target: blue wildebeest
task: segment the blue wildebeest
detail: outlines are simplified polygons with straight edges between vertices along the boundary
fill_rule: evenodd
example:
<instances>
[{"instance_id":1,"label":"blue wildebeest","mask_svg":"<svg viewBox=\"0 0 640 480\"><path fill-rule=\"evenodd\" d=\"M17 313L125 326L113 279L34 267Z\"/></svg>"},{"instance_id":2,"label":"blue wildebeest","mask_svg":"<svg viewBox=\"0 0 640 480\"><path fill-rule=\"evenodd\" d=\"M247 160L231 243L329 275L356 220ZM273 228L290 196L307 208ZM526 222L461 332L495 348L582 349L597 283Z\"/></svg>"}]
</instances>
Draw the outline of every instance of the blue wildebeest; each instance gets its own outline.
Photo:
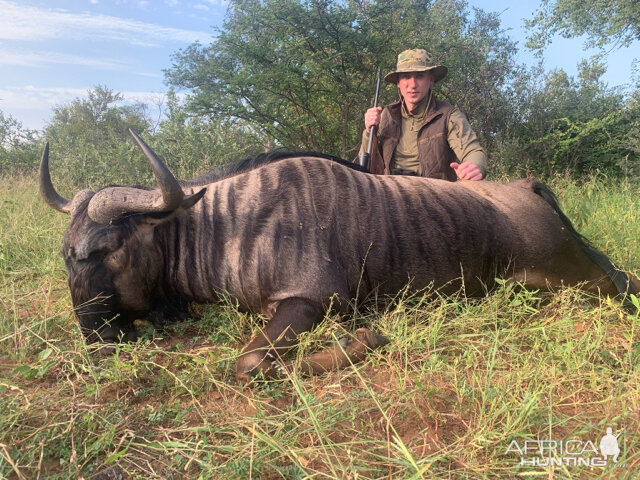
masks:
<instances>
[{"instance_id":1,"label":"blue wildebeest","mask_svg":"<svg viewBox=\"0 0 640 480\"><path fill-rule=\"evenodd\" d=\"M215 302L222 295L232 296L243 310L263 313L269 320L263 330L245 347L237 362L237 379L247 381L257 373L272 374L280 357L297 342L297 337L320 321L329 305L343 313L354 299L391 296L406 287L454 292L463 286L467 295L484 295L498 276L541 290L571 285L612 296L637 292L639 282L616 267L576 232L547 187L535 180L520 180L505 184L489 182L452 182L407 176L376 176L359 171L355 165L319 154L282 154L261 165L218 178L178 182L165 165L135 133L131 132L150 164L160 188L108 187L96 192L83 189L71 201L57 194L50 180L47 145L40 168L40 187L43 198L54 208L72 215L62 244L71 294L79 325L88 342L130 340L136 337L133 321L152 312L174 315L190 302ZM361 359L368 349L382 345L386 339L366 329L359 329L351 342L309 355L302 364L305 371L314 373L342 367Z\"/></svg>"}]
</instances>

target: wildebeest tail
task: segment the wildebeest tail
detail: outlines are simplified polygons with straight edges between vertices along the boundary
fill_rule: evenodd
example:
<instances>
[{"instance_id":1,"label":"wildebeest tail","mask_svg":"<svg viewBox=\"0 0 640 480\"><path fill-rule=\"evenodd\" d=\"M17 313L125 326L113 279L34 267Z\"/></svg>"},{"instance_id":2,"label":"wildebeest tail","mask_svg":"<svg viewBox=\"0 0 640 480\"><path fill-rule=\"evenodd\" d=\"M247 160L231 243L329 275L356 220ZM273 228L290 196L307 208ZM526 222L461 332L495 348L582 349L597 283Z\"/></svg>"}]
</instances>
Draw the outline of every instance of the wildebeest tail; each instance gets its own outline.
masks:
<instances>
[{"instance_id":1,"label":"wildebeest tail","mask_svg":"<svg viewBox=\"0 0 640 480\"><path fill-rule=\"evenodd\" d=\"M558 204L555 194L544 184L535 180L531 186L534 192L541 197L553 208L560 218L564 226L590 260L597 264L608 276L611 280L620 294L624 297L623 302L626 307L633 307L628 296L631 294L637 295L638 291L627 273L616 267L606 255L592 246L590 242L575 229L567 216L563 213Z\"/></svg>"}]
</instances>

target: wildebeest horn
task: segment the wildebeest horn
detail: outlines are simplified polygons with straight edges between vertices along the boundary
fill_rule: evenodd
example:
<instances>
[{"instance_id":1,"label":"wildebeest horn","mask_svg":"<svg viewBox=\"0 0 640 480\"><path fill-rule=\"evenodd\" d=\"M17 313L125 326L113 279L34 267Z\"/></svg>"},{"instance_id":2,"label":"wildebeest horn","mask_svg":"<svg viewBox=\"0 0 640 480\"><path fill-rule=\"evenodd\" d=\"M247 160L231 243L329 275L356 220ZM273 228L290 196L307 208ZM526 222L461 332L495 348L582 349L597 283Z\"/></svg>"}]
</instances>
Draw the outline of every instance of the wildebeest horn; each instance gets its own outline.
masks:
<instances>
[{"instance_id":1,"label":"wildebeest horn","mask_svg":"<svg viewBox=\"0 0 640 480\"><path fill-rule=\"evenodd\" d=\"M39 169L39 187L41 195L47 204L59 211L65 213L71 213L71 200L64 198L58 194L52 184L48 166L49 144L50 143L46 142Z\"/></svg>"},{"instance_id":2,"label":"wildebeest horn","mask_svg":"<svg viewBox=\"0 0 640 480\"><path fill-rule=\"evenodd\" d=\"M106 224L128 213L172 212L180 207L188 208L200 199L204 191L199 192L194 195L186 197L179 183L164 163L153 151L133 130L129 129L130 133L147 158L159 187L159 190L146 190L129 187L111 187L101 190L94 195L89 204L88 209L89 216L94 222Z\"/></svg>"},{"instance_id":3,"label":"wildebeest horn","mask_svg":"<svg viewBox=\"0 0 640 480\"><path fill-rule=\"evenodd\" d=\"M164 202L164 209L170 211L179 207L184 197L184 194L178 182L161 159L153 151L130 127L129 130L130 133L143 152L149 163L160 188Z\"/></svg>"}]
</instances>

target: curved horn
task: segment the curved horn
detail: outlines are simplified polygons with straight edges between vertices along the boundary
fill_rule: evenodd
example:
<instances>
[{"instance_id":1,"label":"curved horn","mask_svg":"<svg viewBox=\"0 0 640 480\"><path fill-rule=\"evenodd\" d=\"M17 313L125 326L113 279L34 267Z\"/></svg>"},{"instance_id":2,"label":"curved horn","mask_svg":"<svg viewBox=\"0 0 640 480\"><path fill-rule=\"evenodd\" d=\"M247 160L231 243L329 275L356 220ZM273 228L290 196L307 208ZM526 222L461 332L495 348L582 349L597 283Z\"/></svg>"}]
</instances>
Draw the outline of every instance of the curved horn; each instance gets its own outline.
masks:
<instances>
[{"instance_id":1,"label":"curved horn","mask_svg":"<svg viewBox=\"0 0 640 480\"><path fill-rule=\"evenodd\" d=\"M39 169L39 187L41 195L47 204L58 211L65 213L71 213L71 200L64 198L57 193L51 181L48 163L49 147L49 143L46 142Z\"/></svg>"},{"instance_id":2,"label":"curved horn","mask_svg":"<svg viewBox=\"0 0 640 480\"><path fill-rule=\"evenodd\" d=\"M88 206L88 216L97 223L107 224L127 214L154 213L173 212L179 208L186 209L193 205L201 198L204 191L186 197L179 183L164 163L153 151L133 130L129 129L130 133L143 152L152 169L152 170L160 189L148 190L131 187L111 187L98 191L92 198Z\"/></svg>"},{"instance_id":3,"label":"curved horn","mask_svg":"<svg viewBox=\"0 0 640 480\"><path fill-rule=\"evenodd\" d=\"M191 207L200 200L206 191L206 187L191 195L186 196L179 206L173 209L165 208L162 193L158 190L148 190L132 187L109 187L95 193L88 204L87 213L95 223L108 224L128 214L163 213L170 213L180 209L185 210Z\"/></svg>"},{"instance_id":4,"label":"curved horn","mask_svg":"<svg viewBox=\"0 0 640 480\"><path fill-rule=\"evenodd\" d=\"M164 202L164 210L169 211L173 210L179 207L184 197L184 194L178 182L164 163L142 139L129 127L130 133L143 152L149 163L152 169L153 173L160 188Z\"/></svg>"}]
</instances>

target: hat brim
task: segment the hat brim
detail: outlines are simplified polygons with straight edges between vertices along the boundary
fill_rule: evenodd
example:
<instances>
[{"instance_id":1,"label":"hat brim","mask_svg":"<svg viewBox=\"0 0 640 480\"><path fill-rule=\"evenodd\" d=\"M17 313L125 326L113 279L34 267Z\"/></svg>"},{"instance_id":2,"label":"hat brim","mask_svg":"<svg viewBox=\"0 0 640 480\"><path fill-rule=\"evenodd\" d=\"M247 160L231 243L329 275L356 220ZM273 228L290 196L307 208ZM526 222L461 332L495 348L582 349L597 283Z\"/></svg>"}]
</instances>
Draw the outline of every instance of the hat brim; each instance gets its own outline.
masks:
<instances>
[{"instance_id":1,"label":"hat brim","mask_svg":"<svg viewBox=\"0 0 640 480\"><path fill-rule=\"evenodd\" d=\"M422 72L431 71L433 75L433 79L434 83L435 83L441 80L447 75L448 69L446 66L440 65L429 67L412 70L394 71L387 74L384 78L385 81L390 83L397 84L400 74L405 73Z\"/></svg>"}]
</instances>

